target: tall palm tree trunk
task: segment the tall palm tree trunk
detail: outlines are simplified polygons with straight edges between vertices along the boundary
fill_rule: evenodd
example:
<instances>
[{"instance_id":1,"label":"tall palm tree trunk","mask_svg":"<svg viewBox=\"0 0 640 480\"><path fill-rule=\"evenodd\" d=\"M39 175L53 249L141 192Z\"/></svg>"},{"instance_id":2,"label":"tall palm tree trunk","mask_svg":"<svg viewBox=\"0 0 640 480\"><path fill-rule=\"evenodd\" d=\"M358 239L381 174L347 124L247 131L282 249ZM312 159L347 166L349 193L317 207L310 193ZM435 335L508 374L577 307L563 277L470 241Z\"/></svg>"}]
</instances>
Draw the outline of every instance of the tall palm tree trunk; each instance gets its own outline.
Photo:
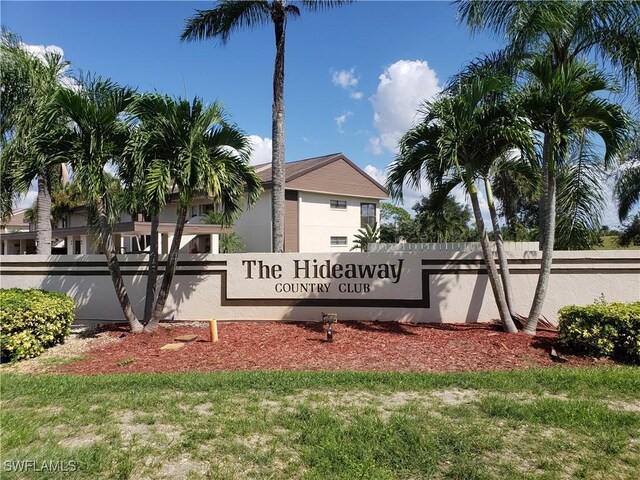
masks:
<instances>
[{"instance_id":1,"label":"tall palm tree trunk","mask_svg":"<svg viewBox=\"0 0 640 480\"><path fill-rule=\"evenodd\" d=\"M488 177L484 177L484 182L489 209L493 230L493 235L496 246L500 269L500 273L504 290L507 305L512 319L517 316L514 304L513 294L507 256L505 250L501 230L499 225L495 202L490 182Z\"/></svg>"},{"instance_id":2,"label":"tall palm tree trunk","mask_svg":"<svg viewBox=\"0 0 640 480\"><path fill-rule=\"evenodd\" d=\"M143 321L145 325L150 322L153 310L153 304L155 300L159 258L158 246L159 213L154 213L151 218L151 235L149 261L147 280L146 290L145 305Z\"/></svg>"},{"instance_id":3,"label":"tall palm tree trunk","mask_svg":"<svg viewBox=\"0 0 640 480\"><path fill-rule=\"evenodd\" d=\"M107 261L107 265L109 270L119 303L120 303L125 318L129 324L132 333L139 333L143 331L143 326L136 317L126 290L119 264L115 251L115 246L105 210L104 202L101 198L96 201L96 208L99 218L100 225L102 233L101 238L103 247Z\"/></svg>"},{"instance_id":4,"label":"tall palm tree trunk","mask_svg":"<svg viewBox=\"0 0 640 480\"><path fill-rule=\"evenodd\" d=\"M37 185L38 189L37 196L37 240L36 253L40 255L51 255L52 232L51 217L51 198L49 178L46 172L42 172L37 175Z\"/></svg>"},{"instance_id":5,"label":"tall palm tree trunk","mask_svg":"<svg viewBox=\"0 0 640 480\"><path fill-rule=\"evenodd\" d=\"M276 53L273 82L272 131L272 243L272 252L279 253L284 252L284 228L285 170L285 118L284 95L285 59L285 32L286 20L283 11L280 17L274 18L276 47Z\"/></svg>"},{"instance_id":6,"label":"tall palm tree trunk","mask_svg":"<svg viewBox=\"0 0 640 480\"><path fill-rule=\"evenodd\" d=\"M165 269L162 279L162 283L160 287L154 308L152 317L148 324L144 327L145 332L153 332L157 330L166 302L173 279L177 265L180 246L186 221L186 215L190 201L181 201L178 207L176 227Z\"/></svg>"},{"instance_id":7,"label":"tall palm tree trunk","mask_svg":"<svg viewBox=\"0 0 640 480\"><path fill-rule=\"evenodd\" d=\"M479 204L477 193L477 189L472 178L467 178L466 181L471 200L477 228L490 282L496 302L503 327L508 333L517 333L518 331L511 317L500 281L491 247L486 231Z\"/></svg>"},{"instance_id":8,"label":"tall palm tree trunk","mask_svg":"<svg viewBox=\"0 0 640 480\"><path fill-rule=\"evenodd\" d=\"M532 305L528 318L524 333L531 335L535 335L545 298L549 280L552 263L553 252L555 237L556 215L556 186L555 163L553 148L551 144L551 135L547 132L544 137L542 174L543 178L543 184L546 183L545 193L545 214L543 244L541 244L542 254L540 271Z\"/></svg>"}]
</instances>

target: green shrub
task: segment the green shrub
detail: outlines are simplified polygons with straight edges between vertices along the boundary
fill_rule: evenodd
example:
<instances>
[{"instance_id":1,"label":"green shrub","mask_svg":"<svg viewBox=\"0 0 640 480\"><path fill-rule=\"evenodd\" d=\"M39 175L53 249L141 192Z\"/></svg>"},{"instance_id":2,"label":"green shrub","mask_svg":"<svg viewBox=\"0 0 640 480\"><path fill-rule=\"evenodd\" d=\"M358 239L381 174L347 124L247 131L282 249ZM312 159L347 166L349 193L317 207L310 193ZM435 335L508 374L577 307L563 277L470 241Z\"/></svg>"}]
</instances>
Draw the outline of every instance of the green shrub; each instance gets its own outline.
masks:
<instances>
[{"instance_id":1,"label":"green shrub","mask_svg":"<svg viewBox=\"0 0 640 480\"><path fill-rule=\"evenodd\" d=\"M586 353L597 356L606 356L636 363L640 363L640 302L630 303L606 303L601 301L588 306L569 306L562 308L559 312L559 340L563 345L585 351Z\"/></svg>"},{"instance_id":2,"label":"green shrub","mask_svg":"<svg viewBox=\"0 0 640 480\"><path fill-rule=\"evenodd\" d=\"M14 288L12 289L0 289L0 355L2 362L30 358L40 355L46 348L63 341L65 336L69 335L74 317L75 306L73 300L66 294L33 289L26 290Z\"/></svg>"}]
</instances>

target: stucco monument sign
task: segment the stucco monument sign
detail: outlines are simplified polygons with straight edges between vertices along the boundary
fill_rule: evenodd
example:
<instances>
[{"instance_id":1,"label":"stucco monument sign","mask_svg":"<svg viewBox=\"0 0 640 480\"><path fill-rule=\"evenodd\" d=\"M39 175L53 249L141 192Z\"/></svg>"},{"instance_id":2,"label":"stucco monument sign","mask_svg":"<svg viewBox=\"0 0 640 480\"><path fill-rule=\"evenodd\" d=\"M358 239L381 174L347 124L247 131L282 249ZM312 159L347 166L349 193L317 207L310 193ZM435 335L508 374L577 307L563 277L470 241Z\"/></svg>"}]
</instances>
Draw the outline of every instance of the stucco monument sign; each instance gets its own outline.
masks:
<instances>
[{"instance_id":1,"label":"stucco monument sign","mask_svg":"<svg viewBox=\"0 0 640 480\"><path fill-rule=\"evenodd\" d=\"M227 266L227 298L231 300L253 299L272 300L308 300L310 305L353 305L353 301L363 304L382 306L389 303L424 302L422 268L418 258L402 255L349 253L345 254L294 254L265 256L239 255L229 258Z\"/></svg>"},{"instance_id":2,"label":"stucco monument sign","mask_svg":"<svg viewBox=\"0 0 640 480\"><path fill-rule=\"evenodd\" d=\"M319 320L323 312L335 312L341 319L362 320L434 322L489 322L498 317L483 258L480 252L446 252L342 253L263 253L216 255L181 255L176 273L176 280L167 304L165 317L183 320ZM68 293L75 300L77 319L119 320L123 317L103 255L55 256L7 255L0 264L0 274L3 288L38 288ZM640 289L640 251L621 251L555 252L549 290L554 293L547 299L543 315L554 320L559 309L570 304L589 304L602 295L609 301L638 301ZM541 256L539 251L510 252L509 262L517 312L526 312L536 287ZM123 277L137 311L144 310L147 255L124 255L120 257ZM162 270L167 260L162 259L160 265Z\"/></svg>"}]
</instances>

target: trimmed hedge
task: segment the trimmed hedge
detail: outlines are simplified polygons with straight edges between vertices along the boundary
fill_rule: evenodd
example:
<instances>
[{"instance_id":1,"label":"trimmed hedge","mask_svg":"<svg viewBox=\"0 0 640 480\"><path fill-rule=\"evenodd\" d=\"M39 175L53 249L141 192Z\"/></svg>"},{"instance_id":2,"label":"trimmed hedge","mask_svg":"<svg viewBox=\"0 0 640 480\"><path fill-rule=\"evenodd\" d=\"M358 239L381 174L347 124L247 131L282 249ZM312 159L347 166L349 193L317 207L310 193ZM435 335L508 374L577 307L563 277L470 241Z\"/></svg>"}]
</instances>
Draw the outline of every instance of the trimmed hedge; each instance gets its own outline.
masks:
<instances>
[{"instance_id":1,"label":"trimmed hedge","mask_svg":"<svg viewBox=\"0 0 640 480\"><path fill-rule=\"evenodd\" d=\"M0 356L2 362L24 359L39 356L46 348L58 343L63 343L65 336L70 334L74 316L75 305L72 299L66 294L33 289L26 290L14 288L12 289L0 289Z\"/></svg>"},{"instance_id":2,"label":"trimmed hedge","mask_svg":"<svg viewBox=\"0 0 640 480\"><path fill-rule=\"evenodd\" d=\"M628 303L613 303L597 302L592 305L584 306L569 306L562 308L559 312L559 339L562 345L581 350L591 355L598 356L606 356L634 363L640 363L640 302Z\"/></svg>"}]
</instances>

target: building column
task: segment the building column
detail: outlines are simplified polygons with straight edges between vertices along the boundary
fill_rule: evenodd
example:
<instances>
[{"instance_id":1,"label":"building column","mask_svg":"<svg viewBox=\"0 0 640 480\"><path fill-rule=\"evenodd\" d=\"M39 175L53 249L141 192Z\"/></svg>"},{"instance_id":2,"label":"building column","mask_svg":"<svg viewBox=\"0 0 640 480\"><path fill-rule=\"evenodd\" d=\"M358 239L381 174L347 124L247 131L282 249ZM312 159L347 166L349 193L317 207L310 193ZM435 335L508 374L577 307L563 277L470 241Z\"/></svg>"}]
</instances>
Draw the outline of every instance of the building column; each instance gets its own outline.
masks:
<instances>
[{"instance_id":1,"label":"building column","mask_svg":"<svg viewBox=\"0 0 640 480\"><path fill-rule=\"evenodd\" d=\"M120 234L114 234L113 236L114 246L116 254L118 254L122 253L123 241L122 235Z\"/></svg>"},{"instance_id":2,"label":"building column","mask_svg":"<svg viewBox=\"0 0 640 480\"><path fill-rule=\"evenodd\" d=\"M70 236L66 237L66 254L69 255L73 255L74 253L74 238L73 236Z\"/></svg>"},{"instance_id":3,"label":"building column","mask_svg":"<svg viewBox=\"0 0 640 480\"><path fill-rule=\"evenodd\" d=\"M219 234L211 234L210 237L210 253L215 254L219 253Z\"/></svg>"},{"instance_id":4,"label":"building column","mask_svg":"<svg viewBox=\"0 0 640 480\"><path fill-rule=\"evenodd\" d=\"M159 253L162 254L168 254L169 252L169 234L167 233L161 233L160 236L159 249Z\"/></svg>"},{"instance_id":5,"label":"building column","mask_svg":"<svg viewBox=\"0 0 640 480\"><path fill-rule=\"evenodd\" d=\"M80 255L85 255L87 254L88 246L88 236L86 235L81 235L80 237L81 245Z\"/></svg>"}]
</instances>

